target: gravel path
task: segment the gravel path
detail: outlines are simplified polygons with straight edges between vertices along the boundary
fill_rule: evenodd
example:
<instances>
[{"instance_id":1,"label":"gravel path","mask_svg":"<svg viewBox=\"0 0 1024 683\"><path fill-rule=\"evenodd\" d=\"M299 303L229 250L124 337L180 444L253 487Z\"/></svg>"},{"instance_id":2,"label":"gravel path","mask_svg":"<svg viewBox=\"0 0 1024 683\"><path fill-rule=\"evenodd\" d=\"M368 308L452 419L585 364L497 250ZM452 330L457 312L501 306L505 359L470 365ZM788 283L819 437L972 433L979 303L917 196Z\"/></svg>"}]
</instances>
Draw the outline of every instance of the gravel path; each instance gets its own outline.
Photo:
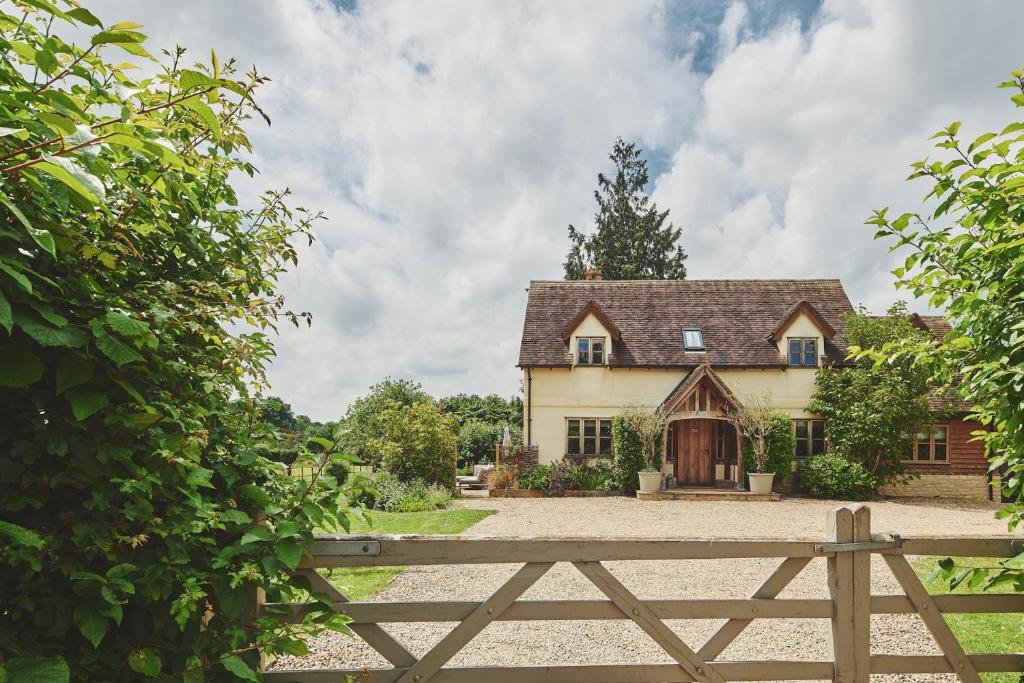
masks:
<instances>
[{"instance_id":1,"label":"gravel path","mask_svg":"<svg viewBox=\"0 0 1024 683\"><path fill-rule=\"evenodd\" d=\"M837 503L794 499L773 503L723 502L643 502L626 498L574 499L466 499L459 503L467 507L499 510L466 532L471 535L510 536L680 537L824 537L827 514ZM633 622L624 621L502 622L491 624L449 663L458 666L492 664L668 663L672 661ZM776 559L744 560L609 562L605 564L628 588L642 598L747 598L780 562ZM993 518L994 505L966 507L928 500L908 503L880 502L871 504L873 531L894 530L904 534L936 534L963 535L1005 533L1005 525ZM518 564L412 567L377 597L381 600L482 600L515 572ZM732 660L767 659L830 660L830 638L827 620L763 620L754 621L719 657ZM387 666L386 662L360 640L329 633L311 643L310 657L286 658L274 662L273 669L286 669ZM879 654L940 654L923 625L914 615L876 615L872 617L872 652ZM573 566L558 564L525 594L523 599L605 599ZM455 624L389 624L385 628L419 657L447 633ZM827 598L824 559L815 559L780 595L785 598ZM666 622L695 650L723 623L716 620L675 620ZM901 592L883 561L875 556L871 570L874 593ZM874 676L879 681L956 681L948 675Z\"/></svg>"}]
</instances>

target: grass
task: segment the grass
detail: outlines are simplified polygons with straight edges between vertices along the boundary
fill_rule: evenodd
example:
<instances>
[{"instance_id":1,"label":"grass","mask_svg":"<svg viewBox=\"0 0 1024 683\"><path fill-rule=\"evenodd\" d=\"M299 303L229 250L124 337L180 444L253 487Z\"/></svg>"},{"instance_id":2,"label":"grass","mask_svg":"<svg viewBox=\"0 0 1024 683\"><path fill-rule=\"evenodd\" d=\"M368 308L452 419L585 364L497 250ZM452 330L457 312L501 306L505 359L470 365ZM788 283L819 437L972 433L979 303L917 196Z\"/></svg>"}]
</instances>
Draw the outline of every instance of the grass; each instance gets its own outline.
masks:
<instances>
[{"instance_id":1,"label":"grass","mask_svg":"<svg viewBox=\"0 0 1024 683\"><path fill-rule=\"evenodd\" d=\"M949 614L944 616L952 631L967 653L1008 653L1024 651L1024 615L1018 614ZM931 594L949 593L948 584L940 578L928 582L928 578L942 557L922 557L912 559L912 564ZM1017 683L1021 678L1020 673L982 673L981 678L988 683ZM957 566L996 567L996 560L985 558L958 558ZM998 593L1011 593L1013 588L1005 584L990 591L983 591L979 588L971 589L964 583L953 592L962 594L987 592Z\"/></svg>"},{"instance_id":2,"label":"grass","mask_svg":"<svg viewBox=\"0 0 1024 683\"><path fill-rule=\"evenodd\" d=\"M386 534L455 534L463 532L497 511L459 508L452 508L438 511L403 513L373 512L368 513L368 520L355 520L350 531L355 534L375 533ZM323 572L325 576L353 601L365 600L385 589L406 567L358 567L337 569Z\"/></svg>"}]
</instances>

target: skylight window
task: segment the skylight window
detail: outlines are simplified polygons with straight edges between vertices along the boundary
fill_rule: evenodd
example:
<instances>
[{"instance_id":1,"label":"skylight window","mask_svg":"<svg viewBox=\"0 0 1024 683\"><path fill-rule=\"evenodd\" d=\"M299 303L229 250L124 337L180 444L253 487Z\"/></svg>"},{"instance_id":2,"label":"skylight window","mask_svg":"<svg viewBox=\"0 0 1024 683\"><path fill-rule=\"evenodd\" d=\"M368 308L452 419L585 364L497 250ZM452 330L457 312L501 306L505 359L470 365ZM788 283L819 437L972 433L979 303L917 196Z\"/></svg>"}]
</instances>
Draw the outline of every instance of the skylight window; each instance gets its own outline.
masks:
<instances>
[{"instance_id":1,"label":"skylight window","mask_svg":"<svg viewBox=\"0 0 1024 683\"><path fill-rule=\"evenodd\" d=\"M702 332L700 329L694 328L684 328L683 333L684 349L688 351L702 351L705 349Z\"/></svg>"}]
</instances>

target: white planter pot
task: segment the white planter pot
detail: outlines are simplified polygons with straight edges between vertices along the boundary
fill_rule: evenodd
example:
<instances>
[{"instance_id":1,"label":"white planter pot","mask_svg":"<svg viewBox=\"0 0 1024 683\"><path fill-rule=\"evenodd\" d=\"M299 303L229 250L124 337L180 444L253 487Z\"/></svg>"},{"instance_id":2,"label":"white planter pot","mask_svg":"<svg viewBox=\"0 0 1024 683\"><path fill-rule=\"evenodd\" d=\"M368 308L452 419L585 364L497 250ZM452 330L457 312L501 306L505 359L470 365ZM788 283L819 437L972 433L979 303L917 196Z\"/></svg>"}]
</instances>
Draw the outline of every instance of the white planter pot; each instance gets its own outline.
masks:
<instances>
[{"instance_id":1,"label":"white planter pot","mask_svg":"<svg viewBox=\"0 0 1024 683\"><path fill-rule=\"evenodd\" d=\"M761 495L771 493L774 473L748 473L749 481L749 486L751 494L757 494Z\"/></svg>"},{"instance_id":2,"label":"white planter pot","mask_svg":"<svg viewBox=\"0 0 1024 683\"><path fill-rule=\"evenodd\" d=\"M662 472L650 472L640 471L638 474L640 492L647 493L651 493L659 491L661 487L662 477Z\"/></svg>"}]
</instances>

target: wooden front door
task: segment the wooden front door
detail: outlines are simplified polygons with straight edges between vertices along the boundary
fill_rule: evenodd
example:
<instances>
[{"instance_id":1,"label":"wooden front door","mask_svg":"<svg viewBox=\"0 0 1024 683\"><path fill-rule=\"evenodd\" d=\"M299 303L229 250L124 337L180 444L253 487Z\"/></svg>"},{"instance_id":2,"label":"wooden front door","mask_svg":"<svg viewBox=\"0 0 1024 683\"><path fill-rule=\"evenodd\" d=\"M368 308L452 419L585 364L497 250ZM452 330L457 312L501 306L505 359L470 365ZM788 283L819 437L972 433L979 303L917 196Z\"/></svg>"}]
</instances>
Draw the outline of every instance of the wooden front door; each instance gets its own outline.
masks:
<instances>
[{"instance_id":1,"label":"wooden front door","mask_svg":"<svg viewBox=\"0 0 1024 683\"><path fill-rule=\"evenodd\" d=\"M680 485L712 485L714 481L713 445L717 442L718 425L716 420L706 419L689 419L676 422L676 477Z\"/></svg>"}]
</instances>

